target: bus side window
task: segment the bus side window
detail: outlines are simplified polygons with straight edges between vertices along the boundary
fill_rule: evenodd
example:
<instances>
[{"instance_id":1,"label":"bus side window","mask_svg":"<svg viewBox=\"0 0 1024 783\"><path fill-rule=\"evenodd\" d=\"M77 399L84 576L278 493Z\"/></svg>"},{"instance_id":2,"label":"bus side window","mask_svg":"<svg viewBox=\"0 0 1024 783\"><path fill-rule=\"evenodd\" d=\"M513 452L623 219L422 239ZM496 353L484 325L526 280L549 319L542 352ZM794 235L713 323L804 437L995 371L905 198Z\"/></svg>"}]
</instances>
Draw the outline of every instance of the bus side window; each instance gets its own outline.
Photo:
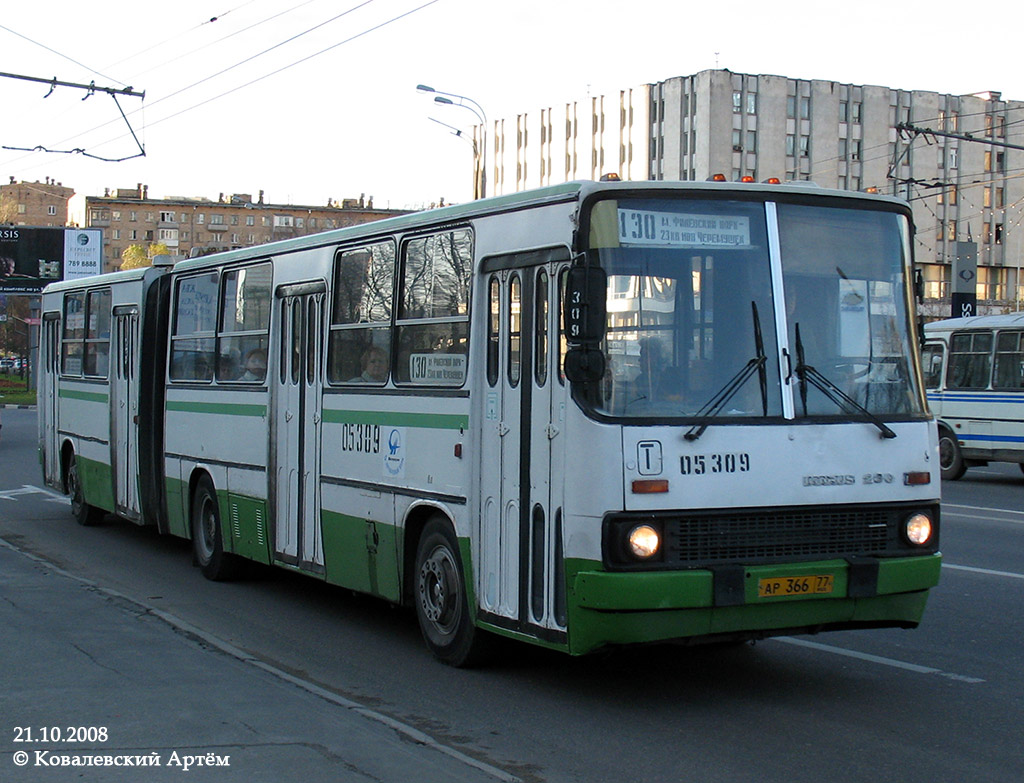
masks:
<instances>
[{"instance_id":1,"label":"bus side window","mask_svg":"<svg viewBox=\"0 0 1024 783\"><path fill-rule=\"evenodd\" d=\"M993 379L993 388L1019 390L1024 388L1024 351L1022 351L1022 339L1024 332L1006 331L999 333L997 338Z\"/></svg>"},{"instance_id":2,"label":"bus side window","mask_svg":"<svg viewBox=\"0 0 1024 783\"><path fill-rule=\"evenodd\" d=\"M469 229L457 229L408 240L403 246L396 330L396 357L394 365L395 383L406 384L457 387L464 385L467 376L470 285L473 268L473 235Z\"/></svg>"},{"instance_id":3,"label":"bus side window","mask_svg":"<svg viewBox=\"0 0 1024 783\"><path fill-rule=\"evenodd\" d=\"M219 275L217 271L179 279L175 288L174 323L171 338L170 378L174 381L212 381L215 358L216 326Z\"/></svg>"},{"instance_id":4,"label":"bus side window","mask_svg":"<svg viewBox=\"0 0 1024 783\"><path fill-rule=\"evenodd\" d=\"M333 384L383 385L388 379L391 361L391 323L396 256L394 242L386 241L363 247L340 250L335 258L334 285L328 351L328 380Z\"/></svg>"},{"instance_id":5,"label":"bus side window","mask_svg":"<svg viewBox=\"0 0 1024 783\"><path fill-rule=\"evenodd\" d=\"M947 373L947 387L953 389L982 389L988 387L990 378L991 366L992 332L965 332L952 335Z\"/></svg>"}]
</instances>

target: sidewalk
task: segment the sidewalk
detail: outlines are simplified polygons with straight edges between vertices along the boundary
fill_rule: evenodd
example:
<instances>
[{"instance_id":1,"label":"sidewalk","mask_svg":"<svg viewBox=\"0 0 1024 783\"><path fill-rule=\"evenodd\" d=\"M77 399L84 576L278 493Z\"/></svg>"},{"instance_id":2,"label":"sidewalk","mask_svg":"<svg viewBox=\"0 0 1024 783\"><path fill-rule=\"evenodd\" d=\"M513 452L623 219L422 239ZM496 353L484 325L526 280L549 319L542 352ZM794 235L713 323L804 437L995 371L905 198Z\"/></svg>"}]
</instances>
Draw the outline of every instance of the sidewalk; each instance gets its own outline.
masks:
<instances>
[{"instance_id":1,"label":"sidewalk","mask_svg":"<svg viewBox=\"0 0 1024 783\"><path fill-rule=\"evenodd\" d=\"M0 717L0 780L16 783L68 781L180 781L185 770L190 780L263 782L416 783L488 783L517 780L514 776L474 760L397 721L275 669L179 621L62 572L0 541Z\"/></svg>"}]
</instances>

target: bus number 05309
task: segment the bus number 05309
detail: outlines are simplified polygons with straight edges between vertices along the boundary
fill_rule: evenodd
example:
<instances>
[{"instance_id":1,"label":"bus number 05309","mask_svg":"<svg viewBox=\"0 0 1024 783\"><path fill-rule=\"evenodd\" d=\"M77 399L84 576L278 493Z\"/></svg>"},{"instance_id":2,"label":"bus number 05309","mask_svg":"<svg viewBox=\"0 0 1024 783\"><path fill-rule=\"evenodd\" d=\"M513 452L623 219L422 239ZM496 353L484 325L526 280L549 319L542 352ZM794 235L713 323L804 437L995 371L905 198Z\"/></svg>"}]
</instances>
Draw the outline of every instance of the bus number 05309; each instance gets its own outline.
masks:
<instances>
[{"instance_id":1,"label":"bus number 05309","mask_svg":"<svg viewBox=\"0 0 1024 783\"><path fill-rule=\"evenodd\" d=\"M341 445L342 451L373 454L378 454L380 450L380 426L367 424L342 424L342 430Z\"/></svg>"},{"instance_id":2,"label":"bus number 05309","mask_svg":"<svg viewBox=\"0 0 1024 783\"><path fill-rule=\"evenodd\" d=\"M750 457L748 453L727 453L723 454L713 453L714 454L685 455L681 457L681 474L686 475L696 475L749 472L750 468Z\"/></svg>"}]
</instances>

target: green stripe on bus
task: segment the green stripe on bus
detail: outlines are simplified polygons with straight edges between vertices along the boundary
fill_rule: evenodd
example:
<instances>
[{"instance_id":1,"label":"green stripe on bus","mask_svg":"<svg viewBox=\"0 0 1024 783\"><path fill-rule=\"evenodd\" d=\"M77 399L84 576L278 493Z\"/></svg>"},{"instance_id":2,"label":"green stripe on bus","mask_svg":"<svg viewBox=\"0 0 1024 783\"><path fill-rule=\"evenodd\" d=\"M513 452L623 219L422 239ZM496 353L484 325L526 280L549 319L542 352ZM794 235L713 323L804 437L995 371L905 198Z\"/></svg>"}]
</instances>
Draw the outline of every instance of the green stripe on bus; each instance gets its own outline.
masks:
<instances>
[{"instance_id":1,"label":"green stripe on bus","mask_svg":"<svg viewBox=\"0 0 1024 783\"><path fill-rule=\"evenodd\" d=\"M68 389L60 389L58 397L70 399L75 399L94 402L98 402L106 404L108 401L108 395L104 393L79 391Z\"/></svg>"},{"instance_id":2,"label":"green stripe on bus","mask_svg":"<svg viewBox=\"0 0 1024 783\"><path fill-rule=\"evenodd\" d=\"M332 423L367 424L386 426L402 426L435 429L468 429L469 418L465 415L370 411L336 410L323 410L323 422Z\"/></svg>"},{"instance_id":3,"label":"green stripe on bus","mask_svg":"<svg viewBox=\"0 0 1024 783\"><path fill-rule=\"evenodd\" d=\"M247 404L200 402L176 401L168 401L165 408L169 411L175 411L197 413L255 417L266 417L268 406L259 404Z\"/></svg>"}]
</instances>

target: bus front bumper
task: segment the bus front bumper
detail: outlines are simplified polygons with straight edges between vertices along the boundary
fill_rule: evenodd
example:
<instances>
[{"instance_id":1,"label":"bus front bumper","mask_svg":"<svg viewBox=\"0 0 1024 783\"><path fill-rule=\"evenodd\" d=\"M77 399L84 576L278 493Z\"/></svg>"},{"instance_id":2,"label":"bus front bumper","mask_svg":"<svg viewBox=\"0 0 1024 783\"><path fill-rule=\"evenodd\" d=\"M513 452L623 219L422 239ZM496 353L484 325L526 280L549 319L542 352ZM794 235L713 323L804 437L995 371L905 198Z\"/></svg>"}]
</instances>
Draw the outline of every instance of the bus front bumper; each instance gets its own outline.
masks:
<instances>
[{"instance_id":1,"label":"bus front bumper","mask_svg":"<svg viewBox=\"0 0 1024 783\"><path fill-rule=\"evenodd\" d=\"M569 649L572 654L584 654L601 646L675 640L703 641L725 639L752 639L785 634L868 627L914 627L921 621L929 589L937 584L941 567L941 554L901 558L865 558L756 566L738 566L709 570L628 572L603 572L599 563L579 561L568 566Z\"/></svg>"}]
</instances>

